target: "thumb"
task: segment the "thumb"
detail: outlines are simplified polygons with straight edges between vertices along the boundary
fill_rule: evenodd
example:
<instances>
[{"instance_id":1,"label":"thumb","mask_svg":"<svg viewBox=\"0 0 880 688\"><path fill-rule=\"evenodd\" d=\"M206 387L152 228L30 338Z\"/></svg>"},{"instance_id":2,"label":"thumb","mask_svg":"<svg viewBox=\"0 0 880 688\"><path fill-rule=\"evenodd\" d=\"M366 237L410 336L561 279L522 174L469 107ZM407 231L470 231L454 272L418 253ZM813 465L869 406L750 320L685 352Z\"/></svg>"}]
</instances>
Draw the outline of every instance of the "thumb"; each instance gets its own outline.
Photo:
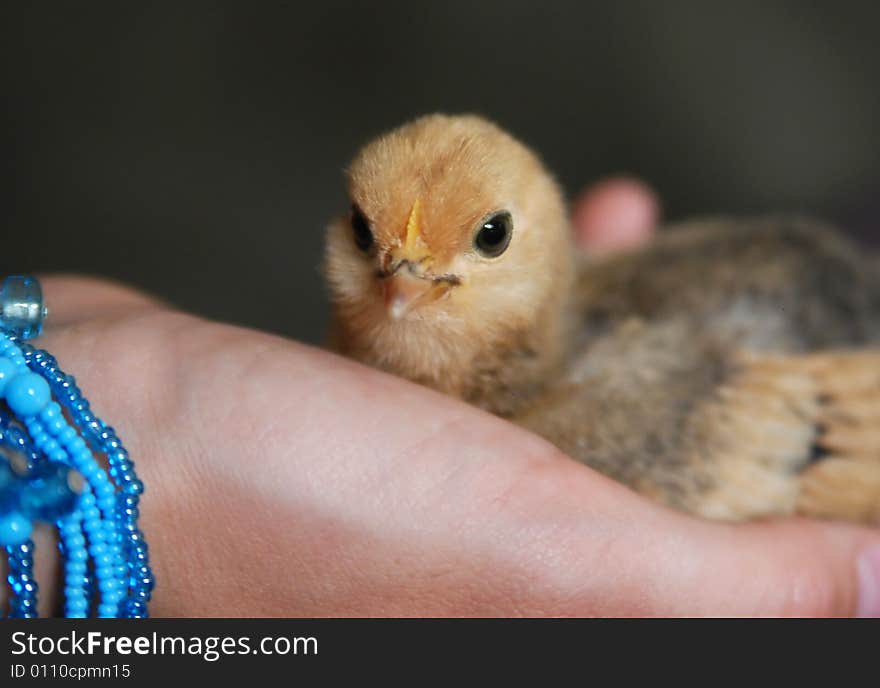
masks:
<instances>
[{"instance_id":1,"label":"thumb","mask_svg":"<svg viewBox=\"0 0 880 688\"><path fill-rule=\"evenodd\" d=\"M672 565L692 569L691 586L685 584L676 592L683 613L697 615L814 617L819 616L880 616L880 535L869 530L846 525L793 519L784 521L732 526L709 524L694 533L696 550ZM680 575L678 580L684 582L688 578Z\"/></svg>"},{"instance_id":2,"label":"thumb","mask_svg":"<svg viewBox=\"0 0 880 688\"><path fill-rule=\"evenodd\" d=\"M521 548L541 564L530 588L535 595L540 613L584 616L753 617L880 616L880 532L852 525L795 518L737 524L704 520L664 507L637 494L580 464L551 460L541 478L518 482L529 488L516 499L522 505L524 498L533 548Z\"/></svg>"}]
</instances>

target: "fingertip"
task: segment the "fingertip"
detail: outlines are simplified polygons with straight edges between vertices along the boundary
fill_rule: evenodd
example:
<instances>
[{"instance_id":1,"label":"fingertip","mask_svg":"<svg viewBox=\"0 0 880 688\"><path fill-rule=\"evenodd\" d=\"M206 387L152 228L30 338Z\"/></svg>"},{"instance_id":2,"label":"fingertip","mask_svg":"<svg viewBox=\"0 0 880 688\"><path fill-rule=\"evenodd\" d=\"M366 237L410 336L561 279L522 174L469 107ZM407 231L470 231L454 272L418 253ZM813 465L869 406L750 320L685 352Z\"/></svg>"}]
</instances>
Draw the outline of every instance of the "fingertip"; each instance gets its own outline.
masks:
<instances>
[{"instance_id":1,"label":"fingertip","mask_svg":"<svg viewBox=\"0 0 880 688\"><path fill-rule=\"evenodd\" d=\"M858 580L859 588L858 605L856 610L857 616L864 618L880 618L880 543L866 547L858 558Z\"/></svg>"},{"instance_id":2,"label":"fingertip","mask_svg":"<svg viewBox=\"0 0 880 688\"><path fill-rule=\"evenodd\" d=\"M601 253L636 247L645 243L651 238L660 216L660 204L656 193L641 181L628 177L615 177L600 182L584 190L575 202L572 216L576 242L593 253Z\"/></svg>"},{"instance_id":3,"label":"fingertip","mask_svg":"<svg viewBox=\"0 0 880 688\"><path fill-rule=\"evenodd\" d=\"M744 601L749 598L756 605L750 615L801 617L843 617L880 614L880 539L876 531L847 524L798 519L746 525L738 532L740 560L752 562L738 583Z\"/></svg>"}]
</instances>

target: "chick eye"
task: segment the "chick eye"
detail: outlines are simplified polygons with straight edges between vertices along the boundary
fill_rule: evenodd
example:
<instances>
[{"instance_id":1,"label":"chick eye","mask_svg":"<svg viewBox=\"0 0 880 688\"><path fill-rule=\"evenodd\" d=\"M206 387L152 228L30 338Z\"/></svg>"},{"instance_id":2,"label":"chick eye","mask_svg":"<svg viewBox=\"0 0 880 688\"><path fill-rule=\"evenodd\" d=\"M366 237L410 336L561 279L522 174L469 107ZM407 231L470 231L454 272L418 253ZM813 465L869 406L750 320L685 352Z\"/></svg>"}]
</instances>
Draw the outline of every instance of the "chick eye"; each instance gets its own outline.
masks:
<instances>
[{"instance_id":1,"label":"chick eye","mask_svg":"<svg viewBox=\"0 0 880 688\"><path fill-rule=\"evenodd\" d=\"M510 242L512 231L512 219L509 213L501 212L489 218L478 229L474 238L474 246L481 255L492 258L499 256L506 250Z\"/></svg>"},{"instance_id":2,"label":"chick eye","mask_svg":"<svg viewBox=\"0 0 880 688\"><path fill-rule=\"evenodd\" d=\"M351 214L351 224L355 245L362 251L366 252L372 247L374 240L373 234L370 228L367 220L361 211L357 206L353 206Z\"/></svg>"}]
</instances>

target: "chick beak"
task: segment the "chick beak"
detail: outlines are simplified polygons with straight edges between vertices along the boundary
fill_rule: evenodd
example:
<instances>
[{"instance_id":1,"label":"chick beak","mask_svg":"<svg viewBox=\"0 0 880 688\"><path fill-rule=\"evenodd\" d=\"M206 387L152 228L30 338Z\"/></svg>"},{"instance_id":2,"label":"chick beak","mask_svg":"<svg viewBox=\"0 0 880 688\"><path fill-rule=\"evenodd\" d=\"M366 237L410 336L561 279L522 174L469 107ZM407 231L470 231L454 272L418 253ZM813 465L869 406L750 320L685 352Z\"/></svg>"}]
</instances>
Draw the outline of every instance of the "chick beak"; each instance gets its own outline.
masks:
<instances>
[{"instance_id":1,"label":"chick beak","mask_svg":"<svg viewBox=\"0 0 880 688\"><path fill-rule=\"evenodd\" d=\"M413 275L408 268L398 270L394 275L387 278L383 284L384 300L386 308L391 318L396 320L402 318L414 306L418 303L424 303L431 300L436 287L434 281Z\"/></svg>"},{"instance_id":2,"label":"chick beak","mask_svg":"<svg viewBox=\"0 0 880 688\"><path fill-rule=\"evenodd\" d=\"M385 305L392 319L400 319L416 305L432 302L445 294L452 284L448 279L436 279L421 271L432 263L432 259L427 246L421 236L420 217L420 202L417 198L413 206L407 222L405 238L403 244L391 252L388 258L390 262L388 274L383 283L383 292Z\"/></svg>"}]
</instances>

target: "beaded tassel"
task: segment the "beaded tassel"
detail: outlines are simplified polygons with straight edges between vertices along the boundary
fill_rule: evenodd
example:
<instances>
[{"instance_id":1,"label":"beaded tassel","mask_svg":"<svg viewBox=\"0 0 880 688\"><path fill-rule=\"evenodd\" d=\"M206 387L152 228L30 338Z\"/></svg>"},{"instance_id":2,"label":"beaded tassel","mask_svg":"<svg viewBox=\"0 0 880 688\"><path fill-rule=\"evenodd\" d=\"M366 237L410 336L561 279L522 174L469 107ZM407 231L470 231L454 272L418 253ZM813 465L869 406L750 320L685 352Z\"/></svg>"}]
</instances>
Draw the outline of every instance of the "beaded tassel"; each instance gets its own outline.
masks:
<instances>
[{"instance_id":1,"label":"beaded tassel","mask_svg":"<svg viewBox=\"0 0 880 688\"><path fill-rule=\"evenodd\" d=\"M7 407L0 406L0 444L25 456L27 467L21 476L0 460L0 544L6 547L9 558L9 581L12 591L10 615L24 617L36 616L37 586L33 578L31 530L34 520L55 523L59 530L59 547L64 558L65 615L84 618L94 606L99 617L145 617L154 582L149 562L147 545L137 524L139 496L144 490L128 454L112 428L94 415L72 377L63 372L52 355L22 342L21 338L37 336L45 313L38 283L30 278L13 277L5 280L0 298L0 398ZM71 472L83 477L85 485L78 495L71 486ZM109 475L94 456L102 453L108 457ZM89 573L89 560L93 565L93 577Z\"/></svg>"}]
</instances>

